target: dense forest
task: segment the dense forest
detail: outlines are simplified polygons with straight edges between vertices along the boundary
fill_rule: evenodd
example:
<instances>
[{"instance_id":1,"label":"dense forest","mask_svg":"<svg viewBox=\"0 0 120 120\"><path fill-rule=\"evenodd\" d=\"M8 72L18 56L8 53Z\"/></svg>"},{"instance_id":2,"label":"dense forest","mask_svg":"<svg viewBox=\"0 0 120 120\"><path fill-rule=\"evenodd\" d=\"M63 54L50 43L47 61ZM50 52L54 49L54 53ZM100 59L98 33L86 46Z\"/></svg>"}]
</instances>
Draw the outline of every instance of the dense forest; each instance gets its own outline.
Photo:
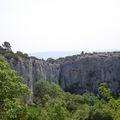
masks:
<instances>
[{"instance_id":1,"label":"dense forest","mask_svg":"<svg viewBox=\"0 0 120 120\"><path fill-rule=\"evenodd\" d=\"M107 88L107 83L101 83L98 89L99 89L99 94L93 95L95 94L87 92L81 95L77 95L69 93L70 92L65 92L57 85L53 83L49 83L49 82L45 80L41 80L37 81L35 85L36 87L33 101L26 101L25 102L24 97L28 95L32 92L26 85L22 84L22 78L17 75L15 71L11 69L8 63L1 56L0 61L0 120L119 120L120 118L120 98L111 96L111 92L109 88Z\"/></svg>"}]
</instances>

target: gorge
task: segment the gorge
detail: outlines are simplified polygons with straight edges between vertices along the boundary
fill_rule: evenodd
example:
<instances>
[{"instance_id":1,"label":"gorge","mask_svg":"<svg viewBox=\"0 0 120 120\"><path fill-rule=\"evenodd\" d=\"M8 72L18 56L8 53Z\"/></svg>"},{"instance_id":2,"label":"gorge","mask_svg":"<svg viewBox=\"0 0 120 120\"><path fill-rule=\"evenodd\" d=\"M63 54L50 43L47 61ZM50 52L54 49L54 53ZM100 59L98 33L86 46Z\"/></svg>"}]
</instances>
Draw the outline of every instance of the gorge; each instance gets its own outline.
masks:
<instances>
[{"instance_id":1,"label":"gorge","mask_svg":"<svg viewBox=\"0 0 120 120\"><path fill-rule=\"evenodd\" d=\"M29 57L27 56L26 58L22 57L17 53L16 54L12 53L10 53L17 56L18 57L12 56L12 57L1 54L1 55L5 56L10 65L18 74L19 75L23 77L23 83L28 84L29 88L33 90L33 94L30 95L28 99L32 99L34 92L34 84L39 80L48 80L49 82L53 82L60 85L64 90L73 93L81 94L87 91L97 93L98 89L99 83L103 82L107 82L109 87L111 88L113 94L117 95L119 93L120 89L120 52L103 52L101 53L83 53L78 55L70 56L64 58L60 58L56 60L49 58L48 60L38 59L34 57Z\"/></svg>"},{"instance_id":2,"label":"gorge","mask_svg":"<svg viewBox=\"0 0 120 120\"><path fill-rule=\"evenodd\" d=\"M112 91L113 95L118 95L120 91L120 52L101 52L95 53L97 52L91 53L86 53L82 52L81 54L77 55L69 56L64 58L60 58L55 60L51 58L47 59L47 60L35 58L36 57L29 57L28 55L18 51L18 52L15 53L10 50L7 50L1 47L0 50L0 55L4 56L8 62L9 62L11 67L17 72L17 74L23 77L23 83L27 84L29 87L33 92L28 98L28 99L32 100L34 92L34 89L36 81L41 80L46 80L52 83L52 82L57 84L61 86L64 90L72 93L81 94L88 91L91 92L98 93L98 88L100 83L103 82L107 82L108 86Z\"/></svg>"}]
</instances>

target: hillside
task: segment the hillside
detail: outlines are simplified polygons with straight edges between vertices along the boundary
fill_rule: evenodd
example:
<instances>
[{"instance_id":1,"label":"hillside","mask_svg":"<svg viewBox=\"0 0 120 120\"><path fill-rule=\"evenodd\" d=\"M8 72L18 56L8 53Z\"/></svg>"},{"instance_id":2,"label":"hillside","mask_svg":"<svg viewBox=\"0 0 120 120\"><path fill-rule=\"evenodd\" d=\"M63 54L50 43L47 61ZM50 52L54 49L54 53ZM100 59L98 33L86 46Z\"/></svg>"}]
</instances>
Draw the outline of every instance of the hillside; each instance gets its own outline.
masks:
<instances>
[{"instance_id":1,"label":"hillside","mask_svg":"<svg viewBox=\"0 0 120 120\"><path fill-rule=\"evenodd\" d=\"M27 54L23 54L22 52L13 53L12 51L7 51L1 47L0 54L4 56L10 64L12 68L16 70L18 74L19 75L20 75L24 78L23 82L29 86L33 91L34 95L34 83L39 80L47 80L54 83L58 84L66 91L70 91L68 92L80 94L85 92L88 91L96 93L98 92L98 89L99 83L103 82L107 82L109 87L111 88L112 92L114 95L118 95L120 88L120 52L113 52L85 53L82 52L80 55L69 56L64 58L60 58L56 60L55 60L51 58L47 60L39 59L32 57L27 56ZM30 100L33 96L31 93Z\"/></svg>"}]
</instances>

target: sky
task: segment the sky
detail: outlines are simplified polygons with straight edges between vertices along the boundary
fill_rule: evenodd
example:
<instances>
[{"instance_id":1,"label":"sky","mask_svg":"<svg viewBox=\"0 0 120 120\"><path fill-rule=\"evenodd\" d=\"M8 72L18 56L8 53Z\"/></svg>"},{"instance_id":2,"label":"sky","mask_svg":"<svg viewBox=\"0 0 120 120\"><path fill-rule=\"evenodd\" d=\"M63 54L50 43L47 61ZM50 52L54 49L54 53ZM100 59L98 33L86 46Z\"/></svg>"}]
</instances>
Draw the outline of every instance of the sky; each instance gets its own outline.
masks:
<instances>
[{"instance_id":1,"label":"sky","mask_svg":"<svg viewBox=\"0 0 120 120\"><path fill-rule=\"evenodd\" d=\"M26 53L44 52L49 51L91 51L115 50L120 50L120 0L0 0L0 44L2 44L5 40L11 43L12 48L14 52L19 51Z\"/></svg>"}]
</instances>

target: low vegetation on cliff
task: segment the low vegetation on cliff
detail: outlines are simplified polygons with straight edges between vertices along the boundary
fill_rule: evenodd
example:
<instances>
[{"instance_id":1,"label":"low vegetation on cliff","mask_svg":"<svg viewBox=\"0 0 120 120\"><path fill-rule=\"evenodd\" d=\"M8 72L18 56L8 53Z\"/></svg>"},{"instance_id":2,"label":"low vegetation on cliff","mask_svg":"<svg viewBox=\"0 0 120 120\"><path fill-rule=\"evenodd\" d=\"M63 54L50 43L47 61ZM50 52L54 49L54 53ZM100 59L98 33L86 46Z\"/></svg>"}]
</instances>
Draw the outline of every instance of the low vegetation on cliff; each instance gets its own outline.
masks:
<instances>
[{"instance_id":1,"label":"low vegetation on cliff","mask_svg":"<svg viewBox=\"0 0 120 120\"><path fill-rule=\"evenodd\" d=\"M20 52L22 51L18 51L15 53L13 52L11 47L10 43L5 41L0 47L0 55L3 55L7 60L8 58L8 60L12 58L16 60L22 59L27 60L25 59L29 59L29 58L28 54L24 53Z\"/></svg>"},{"instance_id":2,"label":"low vegetation on cliff","mask_svg":"<svg viewBox=\"0 0 120 120\"><path fill-rule=\"evenodd\" d=\"M99 94L95 95L92 93L87 92L81 95L76 95L68 93L70 92L65 92L57 85L53 83L50 84L48 81L44 80L37 81L35 85L33 102L26 103L22 97L26 96L30 94L30 89L25 85L21 83L21 77L17 76L16 72L10 69L10 68L7 62L2 58L0 58L0 120L119 120L120 118L120 99L119 97L115 98L111 96L110 88L109 90L106 86L106 83L101 83L99 89Z\"/></svg>"}]
</instances>

